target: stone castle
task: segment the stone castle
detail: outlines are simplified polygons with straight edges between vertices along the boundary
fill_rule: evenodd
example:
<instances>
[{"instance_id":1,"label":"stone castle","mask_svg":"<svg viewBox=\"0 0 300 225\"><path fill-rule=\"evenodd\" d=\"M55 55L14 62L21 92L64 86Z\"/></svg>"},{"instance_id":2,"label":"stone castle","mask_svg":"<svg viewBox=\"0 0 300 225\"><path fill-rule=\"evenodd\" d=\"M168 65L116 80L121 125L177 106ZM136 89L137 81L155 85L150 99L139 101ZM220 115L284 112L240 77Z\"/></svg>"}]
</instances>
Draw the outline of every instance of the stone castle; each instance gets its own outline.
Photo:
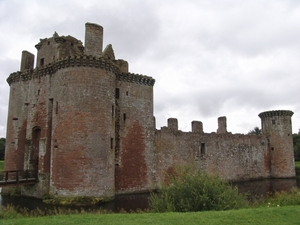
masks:
<instances>
[{"instance_id":1,"label":"stone castle","mask_svg":"<svg viewBox=\"0 0 300 225\"><path fill-rule=\"evenodd\" d=\"M34 170L38 172L38 182L33 185L19 187L21 195L41 198L46 195L55 197L74 196L103 197L113 198L116 194L142 192L153 190L164 181L166 172L172 171L176 165L193 164L196 169L217 174L229 181L253 180L268 178L290 178L295 177L291 119L293 112L287 110L267 111L259 114L262 124L262 135L254 135L232 134L226 130L226 117L218 117L218 128L216 132L210 133L203 132L202 122L194 120L191 124L191 132L178 131L178 121L174 118L168 119L168 125L157 130L153 113L153 88L155 80L151 77L128 72L128 62L116 58L111 44L103 50L103 28L97 24L85 23L85 44L71 36L60 36L55 32L53 37L43 39L36 45L37 51L36 67L34 68L35 56L27 51L22 52L20 71L10 74L7 81L10 86L10 92L5 159L5 170ZM13 188L7 187L1 191L9 193Z\"/></svg>"}]
</instances>

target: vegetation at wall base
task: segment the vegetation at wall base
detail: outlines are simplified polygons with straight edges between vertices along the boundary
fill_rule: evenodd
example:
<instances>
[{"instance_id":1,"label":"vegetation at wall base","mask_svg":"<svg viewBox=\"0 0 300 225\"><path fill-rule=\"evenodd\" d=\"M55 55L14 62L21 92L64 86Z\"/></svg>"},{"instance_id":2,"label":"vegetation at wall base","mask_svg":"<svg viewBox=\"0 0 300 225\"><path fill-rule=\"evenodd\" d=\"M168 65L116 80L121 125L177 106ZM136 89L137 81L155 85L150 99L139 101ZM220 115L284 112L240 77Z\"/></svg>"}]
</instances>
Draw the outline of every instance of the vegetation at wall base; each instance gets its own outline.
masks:
<instances>
[{"instance_id":1,"label":"vegetation at wall base","mask_svg":"<svg viewBox=\"0 0 300 225\"><path fill-rule=\"evenodd\" d=\"M57 197L53 198L46 198L42 201L48 204L54 205L67 206L83 206L92 205L96 205L100 203L107 202L112 200L112 198L106 198L88 197Z\"/></svg>"},{"instance_id":2,"label":"vegetation at wall base","mask_svg":"<svg viewBox=\"0 0 300 225\"><path fill-rule=\"evenodd\" d=\"M236 209L248 207L248 202L246 196L238 193L238 189L233 187L227 182L223 180L219 177L214 175L209 175L188 167L177 167L174 173L168 176L167 182L158 190L158 194L152 193L150 197L150 207L153 212L190 212L214 210L223 210Z\"/></svg>"}]
</instances>

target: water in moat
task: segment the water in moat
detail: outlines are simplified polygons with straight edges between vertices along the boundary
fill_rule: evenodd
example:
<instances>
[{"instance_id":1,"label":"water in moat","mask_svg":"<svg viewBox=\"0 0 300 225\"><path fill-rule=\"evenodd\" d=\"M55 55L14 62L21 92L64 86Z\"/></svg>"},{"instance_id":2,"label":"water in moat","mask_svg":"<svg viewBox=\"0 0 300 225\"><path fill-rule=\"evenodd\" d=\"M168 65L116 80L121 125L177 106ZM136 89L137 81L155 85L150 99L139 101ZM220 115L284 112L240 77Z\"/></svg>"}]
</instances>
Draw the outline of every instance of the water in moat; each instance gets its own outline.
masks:
<instances>
[{"instance_id":1,"label":"water in moat","mask_svg":"<svg viewBox=\"0 0 300 225\"><path fill-rule=\"evenodd\" d=\"M69 207L55 206L46 204L41 200L36 199L32 198L11 196L0 196L0 206L4 206L11 205L20 208L26 208L32 210L39 208L41 210L52 210L56 209L69 210L82 210L80 209L89 210L105 210L113 212L128 211L126 212L141 210L145 210L149 208L149 203L148 201L149 193L144 194L140 194L122 195L116 196L115 200L111 202L101 204L96 206L74 207ZM260 180L234 183L233 185L238 187L239 192L248 194L250 200L257 198L264 198L269 195L275 192L280 191L287 191L295 187L300 187L300 180L292 179L267 179L263 180Z\"/></svg>"}]
</instances>

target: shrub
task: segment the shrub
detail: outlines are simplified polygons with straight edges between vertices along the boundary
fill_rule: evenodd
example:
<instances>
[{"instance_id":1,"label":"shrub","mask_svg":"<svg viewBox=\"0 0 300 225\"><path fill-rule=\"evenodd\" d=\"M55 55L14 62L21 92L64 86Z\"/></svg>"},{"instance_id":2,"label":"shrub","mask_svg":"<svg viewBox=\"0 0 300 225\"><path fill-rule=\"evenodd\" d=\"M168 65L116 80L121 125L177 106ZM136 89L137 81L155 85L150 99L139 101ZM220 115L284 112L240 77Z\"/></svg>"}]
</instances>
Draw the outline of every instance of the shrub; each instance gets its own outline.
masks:
<instances>
[{"instance_id":1,"label":"shrub","mask_svg":"<svg viewBox=\"0 0 300 225\"><path fill-rule=\"evenodd\" d=\"M184 167L176 169L174 174L168 176L168 181L159 189L157 194L152 193L150 197L150 206L152 211L157 212L185 212L196 211L219 210L223 210L236 209L248 206L248 202L245 195L239 194L237 188L233 188L229 183L214 175L210 175L200 172L194 172L193 168Z\"/></svg>"}]
</instances>

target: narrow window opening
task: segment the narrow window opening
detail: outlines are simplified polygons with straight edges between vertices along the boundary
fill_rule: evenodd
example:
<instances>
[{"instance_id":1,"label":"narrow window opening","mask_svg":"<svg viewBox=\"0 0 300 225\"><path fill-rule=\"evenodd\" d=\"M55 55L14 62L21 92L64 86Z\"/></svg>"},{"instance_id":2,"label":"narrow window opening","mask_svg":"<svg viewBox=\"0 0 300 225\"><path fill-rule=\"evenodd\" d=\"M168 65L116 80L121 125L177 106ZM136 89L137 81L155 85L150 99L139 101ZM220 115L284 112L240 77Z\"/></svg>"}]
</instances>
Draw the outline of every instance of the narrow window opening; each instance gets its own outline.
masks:
<instances>
[{"instance_id":1,"label":"narrow window opening","mask_svg":"<svg viewBox=\"0 0 300 225\"><path fill-rule=\"evenodd\" d=\"M273 119L272 122L273 126L275 123L275 119Z\"/></svg>"},{"instance_id":2,"label":"narrow window opening","mask_svg":"<svg viewBox=\"0 0 300 225\"><path fill-rule=\"evenodd\" d=\"M115 139L111 138L110 143L111 149L113 149L113 140Z\"/></svg>"},{"instance_id":3,"label":"narrow window opening","mask_svg":"<svg viewBox=\"0 0 300 225\"><path fill-rule=\"evenodd\" d=\"M205 155L206 153L205 147L205 143L201 143L201 146L200 151L201 155Z\"/></svg>"},{"instance_id":4,"label":"narrow window opening","mask_svg":"<svg viewBox=\"0 0 300 225\"><path fill-rule=\"evenodd\" d=\"M41 94L40 93L40 90L38 90L37 95Z\"/></svg>"},{"instance_id":5,"label":"narrow window opening","mask_svg":"<svg viewBox=\"0 0 300 225\"><path fill-rule=\"evenodd\" d=\"M274 147L271 147L272 152L274 149Z\"/></svg>"},{"instance_id":6,"label":"narrow window opening","mask_svg":"<svg viewBox=\"0 0 300 225\"><path fill-rule=\"evenodd\" d=\"M126 91L126 96L128 96L128 91Z\"/></svg>"},{"instance_id":7,"label":"narrow window opening","mask_svg":"<svg viewBox=\"0 0 300 225\"><path fill-rule=\"evenodd\" d=\"M119 88L116 88L115 93L115 98L118 99L119 99Z\"/></svg>"},{"instance_id":8,"label":"narrow window opening","mask_svg":"<svg viewBox=\"0 0 300 225\"><path fill-rule=\"evenodd\" d=\"M126 113L124 113L123 116L123 120L126 121Z\"/></svg>"},{"instance_id":9,"label":"narrow window opening","mask_svg":"<svg viewBox=\"0 0 300 225\"><path fill-rule=\"evenodd\" d=\"M18 118L14 117L13 120L18 120Z\"/></svg>"},{"instance_id":10,"label":"narrow window opening","mask_svg":"<svg viewBox=\"0 0 300 225\"><path fill-rule=\"evenodd\" d=\"M47 44L50 45L50 41L49 40Z\"/></svg>"},{"instance_id":11,"label":"narrow window opening","mask_svg":"<svg viewBox=\"0 0 300 225\"><path fill-rule=\"evenodd\" d=\"M43 66L44 64L44 58L41 58L40 61L40 66Z\"/></svg>"},{"instance_id":12,"label":"narrow window opening","mask_svg":"<svg viewBox=\"0 0 300 225\"><path fill-rule=\"evenodd\" d=\"M114 117L114 105L112 105L112 117Z\"/></svg>"}]
</instances>

